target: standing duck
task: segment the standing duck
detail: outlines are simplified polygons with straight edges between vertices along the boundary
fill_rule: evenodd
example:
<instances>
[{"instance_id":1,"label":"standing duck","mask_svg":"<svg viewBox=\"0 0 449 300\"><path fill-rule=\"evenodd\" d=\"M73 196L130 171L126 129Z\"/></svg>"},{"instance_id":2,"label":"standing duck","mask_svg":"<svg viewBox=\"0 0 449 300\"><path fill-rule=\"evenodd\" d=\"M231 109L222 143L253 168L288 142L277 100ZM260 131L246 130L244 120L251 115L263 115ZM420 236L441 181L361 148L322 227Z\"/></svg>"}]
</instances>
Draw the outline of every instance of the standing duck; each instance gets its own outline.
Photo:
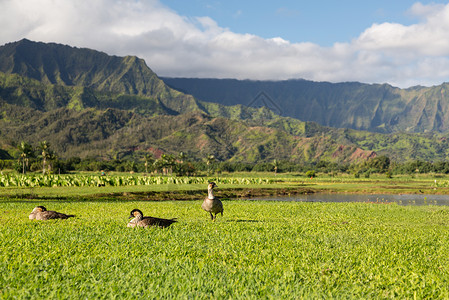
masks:
<instances>
[{"instance_id":1,"label":"standing duck","mask_svg":"<svg viewBox=\"0 0 449 300\"><path fill-rule=\"evenodd\" d=\"M62 213L61 213L54 211L47 211L47 209L43 206L36 206L30 214L29 217L30 220L37 219L35 220L40 220L61 219L67 219L71 217L75 217L75 215L69 215Z\"/></svg>"},{"instance_id":2,"label":"standing duck","mask_svg":"<svg viewBox=\"0 0 449 300\"><path fill-rule=\"evenodd\" d=\"M208 186L208 195L204 200L202 204L202 209L210 213L211 218L214 222L218 213L220 213L223 217L223 206L222 202L218 198L213 195L213 190L215 187L219 187L214 183L216 182L210 182Z\"/></svg>"},{"instance_id":3,"label":"standing duck","mask_svg":"<svg viewBox=\"0 0 449 300\"><path fill-rule=\"evenodd\" d=\"M133 209L130 213L129 219L130 218L134 218L128 223L127 227L136 227L136 226L145 228L149 226L159 226L160 228L164 228L169 226L176 221L177 223L176 218L168 219L158 218L146 216L144 217L142 212L138 209Z\"/></svg>"}]
</instances>

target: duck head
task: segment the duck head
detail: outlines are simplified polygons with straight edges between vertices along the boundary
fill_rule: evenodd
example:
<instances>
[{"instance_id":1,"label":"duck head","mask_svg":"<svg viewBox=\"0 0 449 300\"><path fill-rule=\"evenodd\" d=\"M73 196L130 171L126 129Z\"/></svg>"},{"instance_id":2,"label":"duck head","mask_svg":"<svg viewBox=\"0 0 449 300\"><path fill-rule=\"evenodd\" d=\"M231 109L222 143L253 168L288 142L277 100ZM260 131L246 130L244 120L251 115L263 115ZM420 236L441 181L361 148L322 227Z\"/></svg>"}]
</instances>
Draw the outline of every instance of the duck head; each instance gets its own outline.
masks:
<instances>
[{"instance_id":1,"label":"duck head","mask_svg":"<svg viewBox=\"0 0 449 300\"><path fill-rule=\"evenodd\" d=\"M210 182L208 186L208 189L212 189L216 187L218 187L215 182Z\"/></svg>"},{"instance_id":2,"label":"duck head","mask_svg":"<svg viewBox=\"0 0 449 300\"><path fill-rule=\"evenodd\" d=\"M47 211L47 209L43 206L37 206L33 209L32 213L35 213Z\"/></svg>"},{"instance_id":3,"label":"duck head","mask_svg":"<svg viewBox=\"0 0 449 300\"><path fill-rule=\"evenodd\" d=\"M142 217L143 215L142 211L141 211L138 209L133 209L130 213L129 219L130 218L134 218L139 216Z\"/></svg>"}]
</instances>

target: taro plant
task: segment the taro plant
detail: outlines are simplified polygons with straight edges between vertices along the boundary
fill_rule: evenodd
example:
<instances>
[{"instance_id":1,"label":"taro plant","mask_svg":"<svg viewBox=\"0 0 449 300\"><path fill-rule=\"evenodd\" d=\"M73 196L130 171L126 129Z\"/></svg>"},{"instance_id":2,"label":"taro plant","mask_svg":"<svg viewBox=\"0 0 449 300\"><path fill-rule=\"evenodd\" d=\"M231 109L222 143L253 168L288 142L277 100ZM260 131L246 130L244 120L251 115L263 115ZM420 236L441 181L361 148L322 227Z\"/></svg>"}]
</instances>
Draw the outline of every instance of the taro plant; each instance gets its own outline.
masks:
<instances>
[{"instance_id":1,"label":"taro plant","mask_svg":"<svg viewBox=\"0 0 449 300\"><path fill-rule=\"evenodd\" d=\"M138 175L120 176L82 175L57 175L53 174L41 175L9 175L0 175L0 187L45 187L68 186L90 187L107 186L128 186L149 185L172 184L206 184L210 180L206 177L168 176L142 176ZM215 181L219 184L241 184L245 185L254 184L268 184L273 183L273 179L261 178L216 178Z\"/></svg>"}]
</instances>

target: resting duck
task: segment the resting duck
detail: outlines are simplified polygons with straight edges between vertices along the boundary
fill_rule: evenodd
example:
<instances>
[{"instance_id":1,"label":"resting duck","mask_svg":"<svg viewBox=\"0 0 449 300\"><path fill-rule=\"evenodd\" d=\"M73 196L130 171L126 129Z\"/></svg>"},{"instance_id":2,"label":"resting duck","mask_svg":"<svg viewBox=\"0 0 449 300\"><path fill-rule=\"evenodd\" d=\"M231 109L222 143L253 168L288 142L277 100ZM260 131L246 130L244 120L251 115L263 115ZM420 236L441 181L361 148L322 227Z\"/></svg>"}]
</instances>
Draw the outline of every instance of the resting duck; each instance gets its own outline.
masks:
<instances>
[{"instance_id":1,"label":"resting duck","mask_svg":"<svg viewBox=\"0 0 449 300\"><path fill-rule=\"evenodd\" d=\"M133 209L130 213L129 219L130 218L134 218L128 223L127 227L136 227L136 226L145 228L149 226L159 226L160 228L164 228L169 226L173 223L177 222L176 218L168 219L158 218L146 216L144 217L142 212L138 209Z\"/></svg>"},{"instance_id":2,"label":"resting duck","mask_svg":"<svg viewBox=\"0 0 449 300\"><path fill-rule=\"evenodd\" d=\"M29 217L30 220L37 219L35 220L40 220L61 219L67 219L71 217L75 217L75 215L69 215L62 213L61 213L54 211L47 211L47 209L43 206L36 206L30 214Z\"/></svg>"},{"instance_id":3,"label":"resting duck","mask_svg":"<svg viewBox=\"0 0 449 300\"><path fill-rule=\"evenodd\" d=\"M214 183L216 182L210 182L208 186L208 195L204 200L202 204L202 209L210 213L211 218L213 221L216 219L216 215L220 212L223 217L223 211L224 211L222 202L218 198L213 195L213 190L215 187L219 187Z\"/></svg>"}]
</instances>

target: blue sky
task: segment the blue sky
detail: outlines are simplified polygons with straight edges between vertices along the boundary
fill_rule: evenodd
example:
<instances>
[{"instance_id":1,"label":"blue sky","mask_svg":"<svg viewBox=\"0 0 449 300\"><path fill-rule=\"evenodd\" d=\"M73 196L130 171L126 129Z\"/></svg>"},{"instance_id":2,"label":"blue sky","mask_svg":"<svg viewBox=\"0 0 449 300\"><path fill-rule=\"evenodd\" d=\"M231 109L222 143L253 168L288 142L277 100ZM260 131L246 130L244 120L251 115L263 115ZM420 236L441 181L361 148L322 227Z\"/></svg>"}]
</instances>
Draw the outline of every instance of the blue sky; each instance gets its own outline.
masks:
<instances>
[{"instance_id":1,"label":"blue sky","mask_svg":"<svg viewBox=\"0 0 449 300\"><path fill-rule=\"evenodd\" d=\"M398 0L378 0L374 1L352 0L343 0L337 1L333 0L283 1L260 1L254 0L238 1L234 0L222 1L190 0L162 0L163 3L180 14L191 18L207 16L216 21L219 26L228 28L235 33L249 33L265 38L281 37L291 42L312 42L324 46L330 46L336 42L345 42L355 38L374 23L392 22L409 25L417 21L416 17L409 13L409 9L418 1ZM438 3L444 3L448 1L419 1L423 4Z\"/></svg>"},{"instance_id":2,"label":"blue sky","mask_svg":"<svg viewBox=\"0 0 449 300\"><path fill-rule=\"evenodd\" d=\"M299 78L308 80L336 82L355 81L367 83L386 83L403 88L419 85L429 86L449 82L449 1L361 0L256 1L161 0L0 0L0 45L26 38L37 41L52 42L94 49L113 55L135 55L145 60L148 66L161 76L180 77L227 78L262 80L282 80Z\"/></svg>"}]
</instances>

